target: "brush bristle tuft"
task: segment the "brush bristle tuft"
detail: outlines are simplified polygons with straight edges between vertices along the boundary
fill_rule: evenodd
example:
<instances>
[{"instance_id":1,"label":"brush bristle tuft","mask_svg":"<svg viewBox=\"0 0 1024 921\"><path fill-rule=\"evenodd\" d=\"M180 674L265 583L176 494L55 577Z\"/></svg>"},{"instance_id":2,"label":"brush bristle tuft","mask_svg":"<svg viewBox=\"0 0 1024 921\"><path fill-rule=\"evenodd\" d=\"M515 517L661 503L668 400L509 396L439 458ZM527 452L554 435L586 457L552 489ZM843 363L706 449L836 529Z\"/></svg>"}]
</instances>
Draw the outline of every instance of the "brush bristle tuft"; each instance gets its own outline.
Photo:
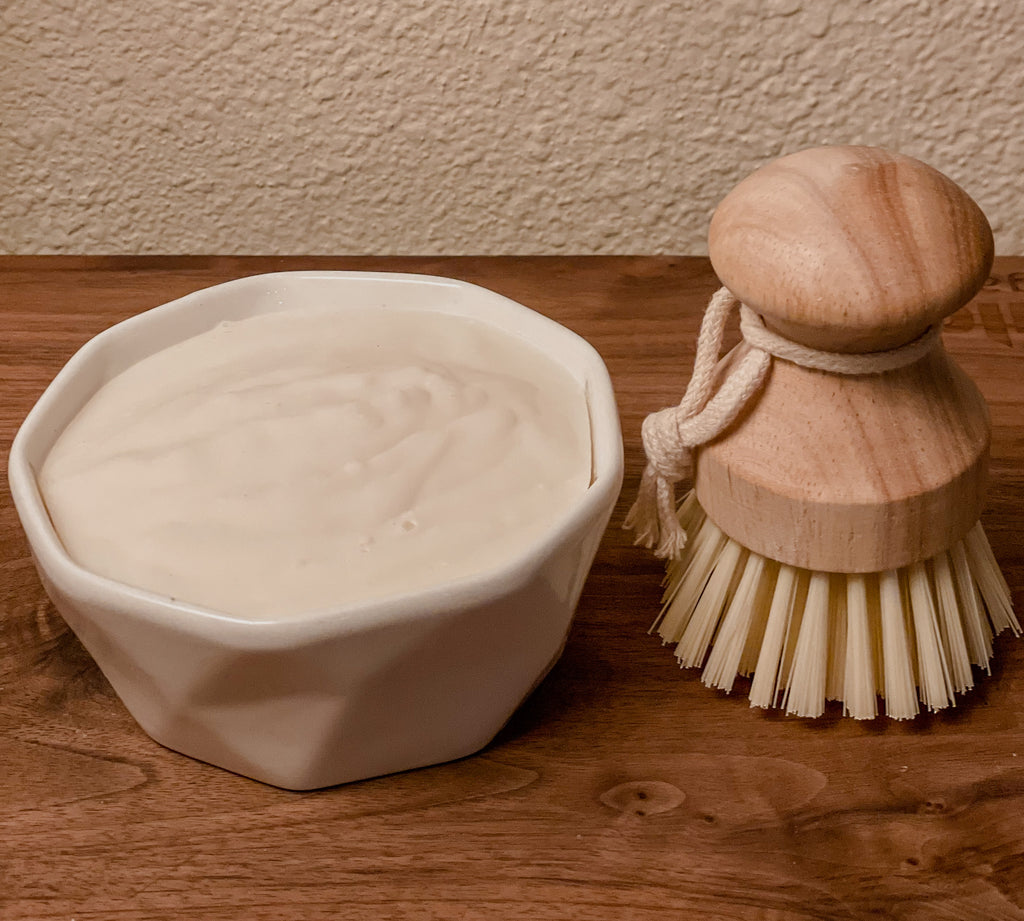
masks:
<instances>
[{"instance_id":1,"label":"brush bristle tuft","mask_svg":"<svg viewBox=\"0 0 1024 921\"><path fill-rule=\"evenodd\" d=\"M667 566L663 608L652 629L674 647L682 667L703 667L703 683L730 692L738 676L751 677L749 696L752 707L781 707L800 718L823 715L827 700L841 700L844 714L859 719L875 719L882 696L886 715L899 720L913 718L922 707L932 712L956 705L956 697L974 686L972 666L989 670L993 637L1007 628L1018 636L1022 630L1012 608L1011 595L979 522L958 544L927 561L878 574L831 574L803 570L766 559L734 542L707 518L691 490L679 507L680 523L690 539L682 555Z\"/></svg>"}]
</instances>

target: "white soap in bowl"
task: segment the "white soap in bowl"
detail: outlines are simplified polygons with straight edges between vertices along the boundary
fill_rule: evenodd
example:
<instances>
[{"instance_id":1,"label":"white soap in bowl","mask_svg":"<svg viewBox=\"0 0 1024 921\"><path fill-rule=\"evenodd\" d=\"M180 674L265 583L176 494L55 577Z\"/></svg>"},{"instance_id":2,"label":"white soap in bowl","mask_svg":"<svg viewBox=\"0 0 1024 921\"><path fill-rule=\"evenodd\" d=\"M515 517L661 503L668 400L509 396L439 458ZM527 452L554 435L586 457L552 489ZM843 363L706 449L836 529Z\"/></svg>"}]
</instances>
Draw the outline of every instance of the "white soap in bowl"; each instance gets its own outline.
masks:
<instances>
[{"instance_id":1,"label":"white soap in bowl","mask_svg":"<svg viewBox=\"0 0 1024 921\"><path fill-rule=\"evenodd\" d=\"M122 322L92 339L68 362L26 418L11 449L8 480L45 589L140 726L160 744L214 765L288 789L312 789L446 761L471 754L487 744L560 656L582 588L622 483L622 441L609 374L597 353L585 340L546 317L482 287L444 278L386 273L290 272L248 277L202 290ZM343 310L369 307L470 317L535 348L565 370L584 395L590 435L591 484L544 532L504 560L483 571L416 590L277 617L254 619L226 614L97 575L74 562L52 526L36 477L59 436L101 386L137 362L227 321L310 306Z\"/></svg>"}]
</instances>

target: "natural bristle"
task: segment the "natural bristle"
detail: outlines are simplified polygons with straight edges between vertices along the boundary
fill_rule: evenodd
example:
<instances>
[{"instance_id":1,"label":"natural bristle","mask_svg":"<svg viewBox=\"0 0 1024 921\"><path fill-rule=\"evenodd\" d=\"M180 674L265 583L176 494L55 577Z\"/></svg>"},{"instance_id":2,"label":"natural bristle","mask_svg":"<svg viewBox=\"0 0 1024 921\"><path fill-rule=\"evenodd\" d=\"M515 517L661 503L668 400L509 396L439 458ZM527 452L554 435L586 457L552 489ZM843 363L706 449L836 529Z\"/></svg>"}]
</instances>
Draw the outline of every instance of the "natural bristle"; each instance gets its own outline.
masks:
<instances>
[{"instance_id":1,"label":"natural bristle","mask_svg":"<svg viewBox=\"0 0 1024 921\"><path fill-rule=\"evenodd\" d=\"M708 686L731 691L738 676L752 677L749 695L752 707L783 707L787 713L809 718L823 714L827 700L842 701L844 715L869 720L878 715L878 696L884 697L886 715L895 719L911 719L922 708L933 711L956 705L956 697L973 687L972 665L988 670L993 636L1006 629L1021 634L1007 586L979 522L960 542L930 560L891 571L866 575L811 572L771 561L737 544L709 520L691 491L680 507L680 522L690 538L683 555L668 565L663 609L653 628L666 643L674 644L681 666L703 668L702 680Z\"/></svg>"}]
</instances>

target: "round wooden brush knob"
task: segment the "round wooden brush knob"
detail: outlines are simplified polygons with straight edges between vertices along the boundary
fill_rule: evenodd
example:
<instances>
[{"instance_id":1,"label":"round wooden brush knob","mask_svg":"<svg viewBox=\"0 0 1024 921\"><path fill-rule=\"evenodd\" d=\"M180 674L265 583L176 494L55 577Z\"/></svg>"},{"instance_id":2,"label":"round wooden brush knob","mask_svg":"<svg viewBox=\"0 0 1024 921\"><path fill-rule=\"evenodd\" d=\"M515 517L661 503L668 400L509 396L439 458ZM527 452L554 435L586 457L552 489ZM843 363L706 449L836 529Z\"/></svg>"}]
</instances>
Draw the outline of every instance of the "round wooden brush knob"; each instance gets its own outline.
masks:
<instances>
[{"instance_id":1,"label":"round wooden brush knob","mask_svg":"<svg viewBox=\"0 0 1024 921\"><path fill-rule=\"evenodd\" d=\"M914 364L881 374L849 376L818 371L775 359L763 390L725 433L696 452L695 486L700 503L725 534L767 557L813 570L844 572L886 571L932 557L960 539L979 518L984 497L989 441L988 415L982 395L939 345ZM788 156L754 173L723 200L711 223L710 256L722 283L783 336L821 350L855 352L886 350L911 340L968 301L986 280L992 259L991 229L977 205L949 179L916 160L869 147L828 147ZM744 343L721 363L722 376L750 346Z\"/></svg>"},{"instance_id":2,"label":"round wooden brush knob","mask_svg":"<svg viewBox=\"0 0 1024 921\"><path fill-rule=\"evenodd\" d=\"M790 339L824 350L860 352L891 348L913 339L928 327L961 307L985 284L994 254L991 227L977 204L947 177L918 160L871 147L827 147L802 151L770 163L738 184L720 203L709 226L709 253L718 278L743 302L762 315L767 324Z\"/></svg>"}]
</instances>

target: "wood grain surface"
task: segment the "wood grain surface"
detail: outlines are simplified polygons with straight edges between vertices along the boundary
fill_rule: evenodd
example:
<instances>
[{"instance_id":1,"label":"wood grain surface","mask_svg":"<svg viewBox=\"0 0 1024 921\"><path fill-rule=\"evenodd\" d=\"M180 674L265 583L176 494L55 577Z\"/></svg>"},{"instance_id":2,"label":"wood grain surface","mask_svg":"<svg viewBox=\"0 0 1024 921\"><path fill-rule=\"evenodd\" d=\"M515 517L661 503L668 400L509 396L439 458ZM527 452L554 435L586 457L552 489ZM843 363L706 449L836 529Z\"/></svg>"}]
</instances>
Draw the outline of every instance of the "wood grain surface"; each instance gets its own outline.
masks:
<instances>
[{"instance_id":1,"label":"wood grain surface","mask_svg":"<svg viewBox=\"0 0 1024 921\"><path fill-rule=\"evenodd\" d=\"M661 566L619 528L642 469L639 426L646 412L677 402L687 379L700 312L717 283L706 260L689 258L143 258L0 257L0 443L5 458L15 430L46 384L80 344L112 323L193 290L244 274L306 267L416 271L450 276L485 285L551 316L588 338L606 359L619 396L628 463L624 491L588 582L561 662L488 748L459 762L311 793L290 793L252 782L163 749L140 731L48 601L34 571L5 483L0 498L0 917L4 919L435 919L706 919L710 921L807 921L811 919L1024 920L1024 642L1001 636L992 672L954 710L904 723L844 721L833 708L821 720L807 721L749 709L745 687L728 696L707 689L647 632L658 606ZM993 427L990 493L984 523L1021 612L1024 600L1024 259L997 259L993 276L972 303L947 321L946 346L989 401Z\"/></svg>"},{"instance_id":2,"label":"wood grain surface","mask_svg":"<svg viewBox=\"0 0 1024 921\"><path fill-rule=\"evenodd\" d=\"M909 341L962 306L981 289L989 274L993 256L993 238L989 223L978 205L949 178L919 160L872 146L831 146L803 150L770 162L741 181L718 205L709 228L709 257L720 279L740 300L764 316L766 324L798 342L832 351L867 351L894 347Z\"/></svg>"},{"instance_id":3,"label":"wood grain surface","mask_svg":"<svg viewBox=\"0 0 1024 921\"><path fill-rule=\"evenodd\" d=\"M763 388L731 428L696 453L695 486L703 507L728 536L769 558L816 571L877 572L932 558L963 538L977 522L984 503L990 435L984 397L943 348L935 348L919 362L883 374L849 376L827 373L774 360ZM729 356L735 365L749 349L745 342Z\"/></svg>"}]
</instances>

